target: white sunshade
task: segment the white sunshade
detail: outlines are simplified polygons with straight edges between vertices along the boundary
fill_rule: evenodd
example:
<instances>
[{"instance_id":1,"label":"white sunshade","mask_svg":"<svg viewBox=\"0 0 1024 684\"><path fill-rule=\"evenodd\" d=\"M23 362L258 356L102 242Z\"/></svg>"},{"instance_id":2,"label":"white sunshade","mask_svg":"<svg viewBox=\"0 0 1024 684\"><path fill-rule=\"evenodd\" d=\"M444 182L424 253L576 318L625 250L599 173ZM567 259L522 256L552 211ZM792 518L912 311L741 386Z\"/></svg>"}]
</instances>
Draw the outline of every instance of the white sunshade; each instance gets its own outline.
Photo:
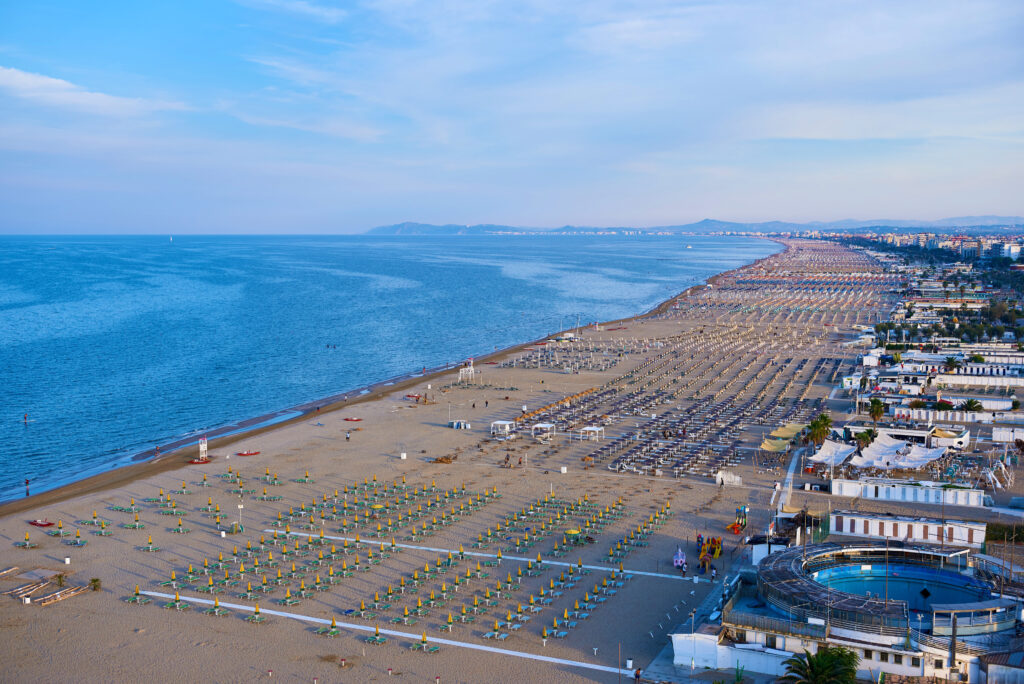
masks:
<instances>
[{"instance_id":1,"label":"white sunshade","mask_svg":"<svg viewBox=\"0 0 1024 684\"><path fill-rule=\"evenodd\" d=\"M944 456L947 450L946 447L929 448L918 445L914 445L908 454L903 457L904 468L920 468L927 464Z\"/></svg>"},{"instance_id":2,"label":"white sunshade","mask_svg":"<svg viewBox=\"0 0 1024 684\"><path fill-rule=\"evenodd\" d=\"M858 467L872 467L886 469L900 467L897 462L902 452L907 449L907 442L895 439L885 434L880 434L874 440L871 445L861 451L860 455L853 458L849 464Z\"/></svg>"},{"instance_id":3,"label":"white sunshade","mask_svg":"<svg viewBox=\"0 0 1024 684\"><path fill-rule=\"evenodd\" d=\"M809 459L813 462L833 466L839 465L843 462L856 451L856 447L829 440L826 440L818 449L815 455Z\"/></svg>"},{"instance_id":4,"label":"white sunshade","mask_svg":"<svg viewBox=\"0 0 1024 684\"><path fill-rule=\"evenodd\" d=\"M863 450L861 455L851 460L850 464L859 467L873 467L888 470L900 468L905 469L918 469L937 459L941 458L946 452L946 447L929 448L918 445L910 445L906 442L894 439L886 435L880 435L868 448Z\"/></svg>"}]
</instances>

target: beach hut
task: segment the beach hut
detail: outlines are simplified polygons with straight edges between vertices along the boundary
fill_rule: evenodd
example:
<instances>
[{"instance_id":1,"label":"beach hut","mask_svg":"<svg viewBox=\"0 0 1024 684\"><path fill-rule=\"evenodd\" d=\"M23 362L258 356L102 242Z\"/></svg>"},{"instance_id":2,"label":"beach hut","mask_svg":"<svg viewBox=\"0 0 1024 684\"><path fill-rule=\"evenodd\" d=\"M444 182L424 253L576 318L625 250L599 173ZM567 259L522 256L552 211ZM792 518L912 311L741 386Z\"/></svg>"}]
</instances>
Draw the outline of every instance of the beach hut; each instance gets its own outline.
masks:
<instances>
[{"instance_id":1,"label":"beach hut","mask_svg":"<svg viewBox=\"0 0 1024 684\"><path fill-rule=\"evenodd\" d=\"M492 437L501 440L512 439L514 436L515 423L513 421L503 420L498 420L491 423L490 428L490 433Z\"/></svg>"}]
</instances>

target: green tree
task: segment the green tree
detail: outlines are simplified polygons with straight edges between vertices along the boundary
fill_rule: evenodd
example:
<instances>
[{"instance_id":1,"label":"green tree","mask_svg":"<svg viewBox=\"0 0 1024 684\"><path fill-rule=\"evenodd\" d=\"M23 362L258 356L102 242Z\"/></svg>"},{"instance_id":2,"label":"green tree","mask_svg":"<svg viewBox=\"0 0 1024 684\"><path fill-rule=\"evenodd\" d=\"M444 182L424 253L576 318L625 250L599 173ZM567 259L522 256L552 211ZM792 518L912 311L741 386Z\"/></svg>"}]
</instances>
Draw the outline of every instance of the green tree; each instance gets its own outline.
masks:
<instances>
[{"instance_id":1,"label":"green tree","mask_svg":"<svg viewBox=\"0 0 1024 684\"><path fill-rule=\"evenodd\" d=\"M869 429L855 434L854 437L859 448L863 449L870 445L877 435L877 431L873 429Z\"/></svg>"},{"instance_id":2,"label":"green tree","mask_svg":"<svg viewBox=\"0 0 1024 684\"><path fill-rule=\"evenodd\" d=\"M944 367L949 371L954 371L960 368L962 365L961 361L957 358L953 356L949 356L945 358Z\"/></svg>"},{"instance_id":3,"label":"green tree","mask_svg":"<svg viewBox=\"0 0 1024 684\"><path fill-rule=\"evenodd\" d=\"M792 656L784 662L786 674L777 680L794 684L853 684L856 680L859 657L854 651L841 647L823 647L813 654L806 650L802 654Z\"/></svg>"},{"instance_id":4,"label":"green tree","mask_svg":"<svg viewBox=\"0 0 1024 684\"><path fill-rule=\"evenodd\" d=\"M959 411L976 412L981 411L983 407L980 401L973 399L968 399L963 402L957 407Z\"/></svg>"},{"instance_id":5,"label":"green tree","mask_svg":"<svg viewBox=\"0 0 1024 684\"><path fill-rule=\"evenodd\" d=\"M984 363L986 358L980 354L976 353L969 356L969 361L972 363Z\"/></svg>"},{"instance_id":6,"label":"green tree","mask_svg":"<svg viewBox=\"0 0 1024 684\"><path fill-rule=\"evenodd\" d=\"M810 422L808 426L808 439L816 445L820 445L827 437L831 430L832 424L831 418L826 414L822 413Z\"/></svg>"},{"instance_id":7,"label":"green tree","mask_svg":"<svg viewBox=\"0 0 1024 684\"><path fill-rule=\"evenodd\" d=\"M877 398L871 398L868 409L868 414L876 425L878 421L885 413L886 408L884 402Z\"/></svg>"}]
</instances>

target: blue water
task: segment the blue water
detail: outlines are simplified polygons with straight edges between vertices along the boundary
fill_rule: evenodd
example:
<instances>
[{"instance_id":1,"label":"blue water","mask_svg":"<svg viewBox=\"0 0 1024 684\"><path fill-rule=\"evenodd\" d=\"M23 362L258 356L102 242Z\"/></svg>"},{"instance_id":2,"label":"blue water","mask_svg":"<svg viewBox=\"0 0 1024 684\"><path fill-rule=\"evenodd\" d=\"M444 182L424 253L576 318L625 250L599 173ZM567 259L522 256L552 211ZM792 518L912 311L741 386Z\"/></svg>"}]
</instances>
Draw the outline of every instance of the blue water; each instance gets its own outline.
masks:
<instances>
[{"instance_id":1,"label":"blue water","mask_svg":"<svg viewBox=\"0 0 1024 684\"><path fill-rule=\"evenodd\" d=\"M884 565L875 565L865 568L859 565L836 566L820 570L815 576L816 581L837 590L854 594L905 601L911 611L930 612L932 604L966 603L986 600L991 597L992 587L985 582L953 571L907 565L889 564L888 568Z\"/></svg>"},{"instance_id":2,"label":"blue water","mask_svg":"<svg viewBox=\"0 0 1024 684\"><path fill-rule=\"evenodd\" d=\"M35 492L118 465L131 455L171 439L292 406L414 370L454 362L585 322L619 318L639 313L708 276L776 252L777 243L740 237L514 236L401 237L359 236L317 237L118 237L0 237L0 496L0 500L19 496L28 477Z\"/></svg>"}]
</instances>

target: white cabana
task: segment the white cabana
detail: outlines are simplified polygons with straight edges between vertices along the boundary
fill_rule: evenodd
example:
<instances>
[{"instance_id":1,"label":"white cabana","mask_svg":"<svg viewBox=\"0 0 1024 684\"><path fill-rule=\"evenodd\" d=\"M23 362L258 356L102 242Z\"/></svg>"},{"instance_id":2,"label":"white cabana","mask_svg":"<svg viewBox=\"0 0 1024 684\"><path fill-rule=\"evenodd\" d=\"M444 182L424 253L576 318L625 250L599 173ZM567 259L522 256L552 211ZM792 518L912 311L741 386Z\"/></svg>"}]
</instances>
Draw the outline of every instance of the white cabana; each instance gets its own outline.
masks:
<instances>
[{"instance_id":1,"label":"white cabana","mask_svg":"<svg viewBox=\"0 0 1024 684\"><path fill-rule=\"evenodd\" d=\"M499 439L511 439L514 435L515 424L513 421L501 420L491 422L490 431L491 435Z\"/></svg>"},{"instance_id":2,"label":"white cabana","mask_svg":"<svg viewBox=\"0 0 1024 684\"><path fill-rule=\"evenodd\" d=\"M825 440L814 455L810 459L810 461L823 464L832 467L842 464L846 459L856 452L856 447L829 440Z\"/></svg>"},{"instance_id":3,"label":"white cabana","mask_svg":"<svg viewBox=\"0 0 1024 684\"><path fill-rule=\"evenodd\" d=\"M579 430L579 436L580 440L593 441L599 441L605 437L605 431L604 427L598 426L588 426Z\"/></svg>"},{"instance_id":4,"label":"white cabana","mask_svg":"<svg viewBox=\"0 0 1024 684\"><path fill-rule=\"evenodd\" d=\"M556 428L555 424L546 422L540 422L531 426L531 436L543 442L546 442L554 437Z\"/></svg>"}]
</instances>

